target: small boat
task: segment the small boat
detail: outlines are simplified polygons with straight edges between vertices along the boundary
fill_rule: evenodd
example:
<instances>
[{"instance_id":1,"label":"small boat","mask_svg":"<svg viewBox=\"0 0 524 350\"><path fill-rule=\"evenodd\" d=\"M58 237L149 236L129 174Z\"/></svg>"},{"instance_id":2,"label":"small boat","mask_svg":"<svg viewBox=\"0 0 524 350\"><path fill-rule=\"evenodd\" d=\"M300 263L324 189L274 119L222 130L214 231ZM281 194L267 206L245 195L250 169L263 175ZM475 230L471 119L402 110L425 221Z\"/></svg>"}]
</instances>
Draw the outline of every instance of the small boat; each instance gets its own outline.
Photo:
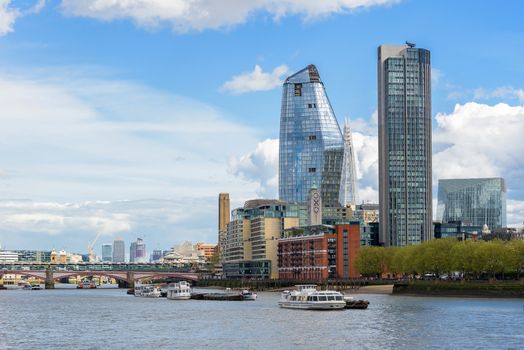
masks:
<instances>
[{"instance_id":1,"label":"small boat","mask_svg":"<svg viewBox=\"0 0 524 350\"><path fill-rule=\"evenodd\" d=\"M35 290L42 290L42 288L40 284L34 284L30 287L33 287L30 289Z\"/></svg>"},{"instance_id":2,"label":"small boat","mask_svg":"<svg viewBox=\"0 0 524 350\"><path fill-rule=\"evenodd\" d=\"M167 298L171 300L187 300L191 299L191 285L186 281L181 281L177 283L173 283L169 284L167 292Z\"/></svg>"},{"instance_id":3,"label":"small boat","mask_svg":"<svg viewBox=\"0 0 524 350\"><path fill-rule=\"evenodd\" d=\"M243 300L253 300L253 301L257 299L257 294L254 292L250 291L246 289L245 289L241 291L241 294L243 298Z\"/></svg>"},{"instance_id":4,"label":"small boat","mask_svg":"<svg viewBox=\"0 0 524 350\"><path fill-rule=\"evenodd\" d=\"M22 290L31 290L34 288L30 285L32 284L27 283L29 284L24 284L22 288Z\"/></svg>"},{"instance_id":5,"label":"small boat","mask_svg":"<svg viewBox=\"0 0 524 350\"><path fill-rule=\"evenodd\" d=\"M344 300L346 304L345 307L347 309L367 309L368 305L369 305L369 301L365 300L357 300L352 297L346 297L345 295Z\"/></svg>"},{"instance_id":6,"label":"small boat","mask_svg":"<svg viewBox=\"0 0 524 350\"><path fill-rule=\"evenodd\" d=\"M346 306L346 302L344 301L344 297L340 292L327 290L319 291L316 289L317 285L296 285L297 290L289 291L285 291L281 294L281 298L278 303L281 308L301 309L318 310L341 310Z\"/></svg>"},{"instance_id":7,"label":"small boat","mask_svg":"<svg viewBox=\"0 0 524 350\"><path fill-rule=\"evenodd\" d=\"M135 286L134 295L138 297L158 298L162 295L161 294L160 288L150 285L145 285L136 287Z\"/></svg>"},{"instance_id":8,"label":"small boat","mask_svg":"<svg viewBox=\"0 0 524 350\"><path fill-rule=\"evenodd\" d=\"M92 289L96 288L96 283L93 281L89 280L85 280L83 281L77 285L77 289Z\"/></svg>"}]
</instances>

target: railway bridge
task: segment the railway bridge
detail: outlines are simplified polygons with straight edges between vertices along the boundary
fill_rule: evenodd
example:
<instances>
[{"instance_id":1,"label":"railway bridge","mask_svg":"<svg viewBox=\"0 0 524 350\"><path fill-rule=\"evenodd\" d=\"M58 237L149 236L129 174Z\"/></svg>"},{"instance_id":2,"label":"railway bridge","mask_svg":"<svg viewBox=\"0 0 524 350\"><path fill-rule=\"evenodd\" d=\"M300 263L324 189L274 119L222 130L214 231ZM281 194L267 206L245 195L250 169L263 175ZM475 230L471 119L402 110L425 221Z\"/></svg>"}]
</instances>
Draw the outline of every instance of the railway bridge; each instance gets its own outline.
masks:
<instances>
[{"instance_id":1,"label":"railway bridge","mask_svg":"<svg viewBox=\"0 0 524 350\"><path fill-rule=\"evenodd\" d=\"M147 279L160 278L171 278L185 280L198 281L199 274L191 270L189 266L177 266L162 264L150 264L116 263L112 264L103 263L51 264L15 263L0 263L0 277L4 275L11 274L36 277L45 281L45 288L50 289L54 288L55 281L70 276L105 276L113 278L119 282L119 286L133 288L136 281Z\"/></svg>"}]
</instances>

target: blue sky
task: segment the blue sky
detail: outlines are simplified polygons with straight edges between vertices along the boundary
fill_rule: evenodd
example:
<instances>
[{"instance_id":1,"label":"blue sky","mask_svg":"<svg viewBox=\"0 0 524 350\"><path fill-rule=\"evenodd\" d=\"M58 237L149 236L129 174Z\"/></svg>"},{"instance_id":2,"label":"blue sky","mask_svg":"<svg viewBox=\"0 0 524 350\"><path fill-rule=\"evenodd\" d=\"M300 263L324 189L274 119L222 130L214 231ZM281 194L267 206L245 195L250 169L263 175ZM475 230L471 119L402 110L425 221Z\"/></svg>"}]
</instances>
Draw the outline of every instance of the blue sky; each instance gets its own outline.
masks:
<instances>
[{"instance_id":1,"label":"blue sky","mask_svg":"<svg viewBox=\"0 0 524 350\"><path fill-rule=\"evenodd\" d=\"M400 44L408 40L431 50L433 71L434 157L434 186L441 177L504 176L508 182L508 223L516 224L524 222L524 186L519 183L524 175L524 147L520 141L524 126L524 27L521 22L522 1L494 1L284 0L187 1L183 0L19 0L0 0L0 93L2 129L0 133L0 243L11 248L52 248L84 251L88 240L102 230L101 243L122 235L128 242L142 235L151 248L165 248L185 240L216 242L216 198L219 192L230 192L235 206L252 197L276 197L276 180L281 81L288 75L313 62L319 70L339 121L351 116L355 133L361 200L376 200L376 109L376 47L384 43Z\"/></svg>"}]
</instances>

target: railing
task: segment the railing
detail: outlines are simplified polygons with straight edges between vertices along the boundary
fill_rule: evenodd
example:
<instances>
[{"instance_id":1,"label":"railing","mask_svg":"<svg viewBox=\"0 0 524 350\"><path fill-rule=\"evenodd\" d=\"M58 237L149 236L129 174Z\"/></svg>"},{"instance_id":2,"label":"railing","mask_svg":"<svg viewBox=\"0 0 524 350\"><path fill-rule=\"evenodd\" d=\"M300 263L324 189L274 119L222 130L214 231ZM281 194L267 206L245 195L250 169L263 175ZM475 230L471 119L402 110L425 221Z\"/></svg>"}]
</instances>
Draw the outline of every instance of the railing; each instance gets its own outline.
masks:
<instances>
[{"instance_id":1,"label":"railing","mask_svg":"<svg viewBox=\"0 0 524 350\"><path fill-rule=\"evenodd\" d=\"M0 270L44 270L51 269L57 271L143 271L166 272L189 272L193 271L193 267L189 264L185 265L181 265L152 263L87 263L65 264L44 263L26 262L15 262L5 263L0 263Z\"/></svg>"}]
</instances>

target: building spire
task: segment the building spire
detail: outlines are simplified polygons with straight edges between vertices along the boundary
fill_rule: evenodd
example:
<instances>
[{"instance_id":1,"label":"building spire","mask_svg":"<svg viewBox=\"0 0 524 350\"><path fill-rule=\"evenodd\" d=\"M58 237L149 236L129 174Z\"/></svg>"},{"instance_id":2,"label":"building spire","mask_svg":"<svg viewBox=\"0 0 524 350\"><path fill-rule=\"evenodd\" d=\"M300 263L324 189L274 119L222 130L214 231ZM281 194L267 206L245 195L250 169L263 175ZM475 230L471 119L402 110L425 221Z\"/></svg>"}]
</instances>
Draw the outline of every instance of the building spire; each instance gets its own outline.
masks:
<instances>
[{"instance_id":1,"label":"building spire","mask_svg":"<svg viewBox=\"0 0 524 350\"><path fill-rule=\"evenodd\" d=\"M346 117L344 125L344 147L343 164L340 187L339 201L342 206L355 206L358 200L357 177L355 164L356 160L352 138L349 118Z\"/></svg>"}]
</instances>

